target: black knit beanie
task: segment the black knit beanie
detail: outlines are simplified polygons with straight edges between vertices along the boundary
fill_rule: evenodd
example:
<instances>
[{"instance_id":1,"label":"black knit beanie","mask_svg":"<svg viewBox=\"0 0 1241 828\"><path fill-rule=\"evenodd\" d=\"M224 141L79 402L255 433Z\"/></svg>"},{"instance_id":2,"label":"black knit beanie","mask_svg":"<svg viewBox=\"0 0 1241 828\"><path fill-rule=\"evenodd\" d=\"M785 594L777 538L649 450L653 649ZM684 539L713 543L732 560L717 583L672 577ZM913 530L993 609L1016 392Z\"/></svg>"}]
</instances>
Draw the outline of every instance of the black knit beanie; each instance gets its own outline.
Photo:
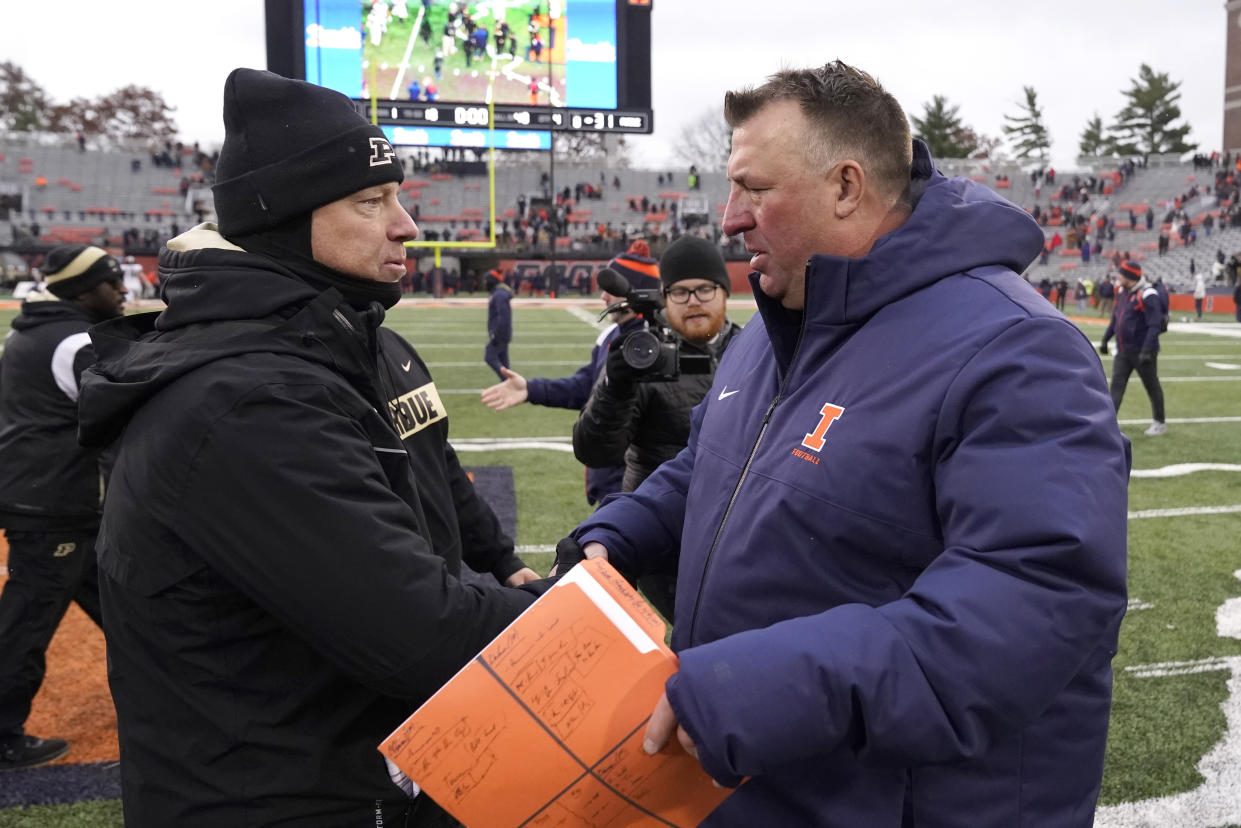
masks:
<instances>
[{"instance_id":1,"label":"black knit beanie","mask_svg":"<svg viewBox=\"0 0 1241 828\"><path fill-rule=\"evenodd\" d=\"M123 280L123 273L117 260L100 247L74 244L54 247L46 256L41 267L46 289L58 298L65 299L74 298L109 279Z\"/></svg>"},{"instance_id":2,"label":"black knit beanie","mask_svg":"<svg viewBox=\"0 0 1241 828\"><path fill-rule=\"evenodd\" d=\"M722 255L718 246L701 237L685 235L680 237L667 248L661 257L659 263L660 280L665 288L671 287L676 282L687 279L701 279L715 282L727 292L731 294L731 281Z\"/></svg>"},{"instance_id":3,"label":"black knit beanie","mask_svg":"<svg viewBox=\"0 0 1241 828\"><path fill-rule=\"evenodd\" d=\"M344 95L327 88L262 71L240 68L228 75L224 91L225 140L219 156L213 193L219 229L226 238L258 232L273 227L367 187L404 180L402 166L380 128L367 122Z\"/></svg>"},{"instance_id":4,"label":"black knit beanie","mask_svg":"<svg viewBox=\"0 0 1241 828\"><path fill-rule=\"evenodd\" d=\"M315 209L368 187L404 180L402 167L382 131L358 114L349 99L333 90L263 71L240 68L229 74L224 91L225 140L218 160L213 193L220 234L244 249L276 259L318 290L337 288L349 304L361 310L374 300L390 308L401 298L401 284L372 281L342 273L314 260L311 242L311 214Z\"/></svg>"}]
</instances>

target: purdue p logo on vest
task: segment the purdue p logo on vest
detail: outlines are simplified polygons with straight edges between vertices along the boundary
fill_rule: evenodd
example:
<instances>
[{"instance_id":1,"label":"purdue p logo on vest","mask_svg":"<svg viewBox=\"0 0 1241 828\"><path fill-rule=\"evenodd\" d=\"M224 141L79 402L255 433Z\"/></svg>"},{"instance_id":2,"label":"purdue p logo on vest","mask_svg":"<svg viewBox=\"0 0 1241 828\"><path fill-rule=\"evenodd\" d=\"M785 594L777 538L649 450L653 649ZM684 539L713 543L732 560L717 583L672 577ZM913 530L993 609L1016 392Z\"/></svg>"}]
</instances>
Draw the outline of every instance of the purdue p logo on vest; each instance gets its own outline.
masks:
<instances>
[{"instance_id":1,"label":"purdue p logo on vest","mask_svg":"<svg viewBox=\"0 0 1241 828\"><path fill-rule=\"evenodd\" d=\"M376 137L369 138L372 152L369 163L371 167L394 163L395 151L385 138Z\"/></svg>"},{"instance_id":2,"label":"purdue p logo on vest","mask_svg":"<svg viewBox=\"0 0 1241 828\"><path fill-rule=\"evenodd\" d=\"M64 557L73 553L76 549L76 543L72 542L59 544L53 554L54 557Z\"/></svg>"}]
</instances>

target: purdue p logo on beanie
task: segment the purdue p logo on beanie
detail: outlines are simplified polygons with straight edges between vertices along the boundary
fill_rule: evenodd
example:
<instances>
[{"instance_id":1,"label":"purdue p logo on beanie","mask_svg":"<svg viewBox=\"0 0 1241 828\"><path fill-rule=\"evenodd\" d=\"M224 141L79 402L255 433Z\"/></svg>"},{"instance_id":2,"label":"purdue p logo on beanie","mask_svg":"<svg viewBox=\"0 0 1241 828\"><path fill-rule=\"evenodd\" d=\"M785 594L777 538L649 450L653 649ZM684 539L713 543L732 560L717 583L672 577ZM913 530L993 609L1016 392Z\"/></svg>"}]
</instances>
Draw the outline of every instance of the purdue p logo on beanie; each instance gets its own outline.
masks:
<instances>
[{"instance_id":1,"label":"purdue p logo on beanie","mask_svg":"<svg viewBox=\"0 0 1241 828\"><path fill-rule=\"evenodd\" d=\"M380 128L365 121L346 96L326 88L263 71L240 68L229 74L224 89L225 140L218 159L213 193L220 232L227 238L263 231L364 188L403 180L402 166Z\"/></svg>"}]
</instances>

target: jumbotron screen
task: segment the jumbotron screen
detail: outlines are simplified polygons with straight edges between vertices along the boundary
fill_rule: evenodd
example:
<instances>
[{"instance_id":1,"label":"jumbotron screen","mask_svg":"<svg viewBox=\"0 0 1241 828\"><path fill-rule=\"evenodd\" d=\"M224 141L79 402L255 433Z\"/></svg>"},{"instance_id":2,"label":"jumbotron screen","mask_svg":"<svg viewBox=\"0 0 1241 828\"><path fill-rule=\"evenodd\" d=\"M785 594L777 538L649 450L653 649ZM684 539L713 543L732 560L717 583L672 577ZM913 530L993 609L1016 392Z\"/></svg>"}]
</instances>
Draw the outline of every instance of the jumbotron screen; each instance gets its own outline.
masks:
<instances>
[{"instance_id":1,"label":"jumbotron screen","mask_svg":"<svg viewBox=\"0 0 1241 828\"><path fill-rule=\"evenodd\" d=\"M487 146L488 104L494 104L496 144L500 148L548 149L553 130L574 130L649 133L653 127L650 109L650 3L626 0L267 0L268 69L335 89L356 100L361 113L376 120L395 143L440 146Z\"/></svg>"}]
</instances>

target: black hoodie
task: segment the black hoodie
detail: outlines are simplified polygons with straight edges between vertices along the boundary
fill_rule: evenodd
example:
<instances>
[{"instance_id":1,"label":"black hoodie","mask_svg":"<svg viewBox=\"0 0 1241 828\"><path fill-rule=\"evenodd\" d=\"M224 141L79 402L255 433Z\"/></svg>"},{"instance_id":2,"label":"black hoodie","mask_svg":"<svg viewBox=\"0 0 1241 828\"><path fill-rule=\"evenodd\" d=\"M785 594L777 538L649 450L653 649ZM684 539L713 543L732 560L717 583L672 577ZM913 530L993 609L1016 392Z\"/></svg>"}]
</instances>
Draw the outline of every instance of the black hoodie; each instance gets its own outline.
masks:
<instances>
[{"instance_id":1,"label":"black hoodie","mask_svg":"<svg viewBox=\"0 0 1241 828\"><path fill-rule=\"evenodd\" d=\"M460 563L435 555L410 459L392 422L377 368L379 312L358 314L334 290L316 291L268 258L245 253L204 225L170 242L159 263L168 310L107 323L94 331L98 361L82 385L82 437L90 443L124 432L98 544L112 692L118 713L126 820L128 826L376 825L376 812L404 802L375 746L535 599L529 591L464 587L456 578Z\"/></svg>"}]
</instances>

